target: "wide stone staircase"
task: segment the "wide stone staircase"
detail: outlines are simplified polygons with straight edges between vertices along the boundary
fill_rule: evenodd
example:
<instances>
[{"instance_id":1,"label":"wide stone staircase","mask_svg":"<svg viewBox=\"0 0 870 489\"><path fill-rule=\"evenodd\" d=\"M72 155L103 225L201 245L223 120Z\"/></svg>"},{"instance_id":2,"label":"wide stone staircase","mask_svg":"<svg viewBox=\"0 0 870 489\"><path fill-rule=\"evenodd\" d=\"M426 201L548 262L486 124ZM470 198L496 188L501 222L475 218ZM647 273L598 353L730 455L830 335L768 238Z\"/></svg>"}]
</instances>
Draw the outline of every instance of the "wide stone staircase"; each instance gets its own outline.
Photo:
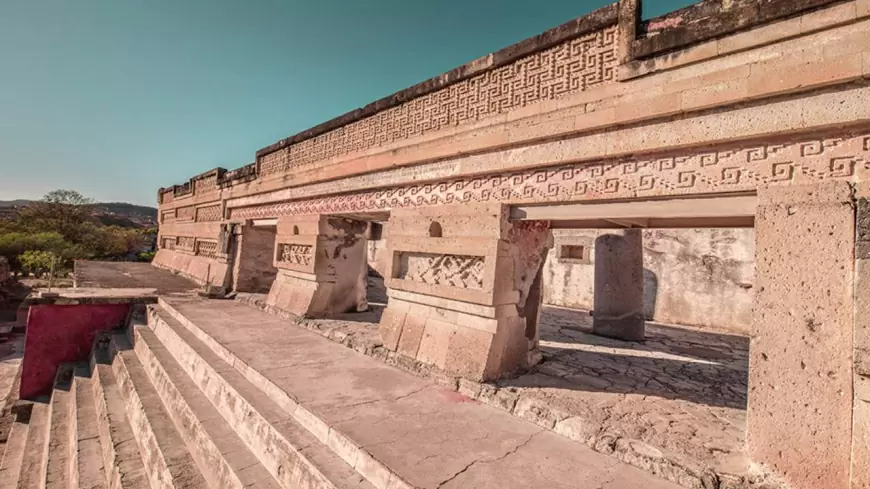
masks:
<instances>
[{"instance_id":1,"label":"wide stone staircase","mask_svg":"<svg viewBox=\"0 0 870 489\"><path fill-rule=\"evenodd\" d=\"M188 298L174 302L165 300L133 315L129 327L97 338L88 363L61 366L50 398L20 404L0 465L0 488L267 488L304 489L502 488L673 488L678 487L534 425L383 364L292 325L241 304ZM237 323L234 316L247 311L259 328Z\"/></svg>"}]
</instances>

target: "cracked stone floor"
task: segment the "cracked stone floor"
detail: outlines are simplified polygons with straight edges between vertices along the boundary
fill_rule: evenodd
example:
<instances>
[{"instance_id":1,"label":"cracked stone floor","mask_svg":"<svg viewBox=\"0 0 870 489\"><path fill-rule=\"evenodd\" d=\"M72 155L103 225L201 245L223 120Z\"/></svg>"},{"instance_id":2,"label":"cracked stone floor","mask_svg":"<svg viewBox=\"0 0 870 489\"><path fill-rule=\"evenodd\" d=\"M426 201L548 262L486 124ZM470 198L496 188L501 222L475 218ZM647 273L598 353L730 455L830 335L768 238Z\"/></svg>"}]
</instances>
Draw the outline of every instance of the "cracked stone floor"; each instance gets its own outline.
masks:
<instances>
[{"instance_id":1,"label":"cracked stone floor","mask_svg":"<svg viewBox=\"0 0 870 489\"><path fill-rule=\"evenodd\" d=\"M663 459L666 465L676 465L697 473L712 470L721 474L745 474L750 471L745 439L749 337L688 327L647 322L646 341L635 344L591 335L592 317L585 311L544 306L541 316L540 345L544 360L530 372L493 383L501 389L506 389L531 402L517 405L513 414L559 429L560 422L570 418L580 421L580 432L568 433L573 438L607 453L620 440L641 441L639 451ZM313 329L338 331L331 338L353 337L353 343L374 347L380 344L377 327L383 301L381 296L369 296L373 308L365 313L348 314L336 319L311 321L306 326ZM552 419L540 420L541 415Z\"/></svg>"},{"instance_id":2,"label":"cracked stone floor","mask_svg":"<svg viewBox=\"0 0 870 489\"><path fill-rule=\"evenodd\" d=\"M344 443L354 443L401 476L414 487L433 489L546 487L554 489L643 487L647 489L677 489L676 485L588 448L532 423L526 422L496 408L475 402L464 395L357 353L302 328L288 326L288 321L236 302L186 297L167 297L166 302L230 351L240 360L286 392L345 439Z\"/></svg>"},{"instance_id":3,"label":"cracked stone floor","mask_svg":"<svg viewBox=\"0 0 870 489\"><path fill-rule=\"evenodd\" d=\"M640 456L658 460L654 473L673 465L699 474L712 470L720 474L747 474L748 458L745 452L745 435L749 340L745 337L649 322L646 342L632 343L591 336L591 318L587 312L544 306L541 318L541 346L543 361L531 371L489 385L510 393L520 399L510 413L545 426L603 452L618 451L627 446L634 450L628 457ZM369 300L373 307L369 311L345 315L332 320L305 320L300 325L359 350L374 351L381 345L377 325L386 299L379 279L371 278ZM240 299L257 305L266 297L261 294L240 294ZM502 469L509 472L523 464L521 456L505 454L505 460L515 458L518 465L505 465ZM477 469L473 466L467 469L464 476L473 477ZM426 394L422 392L411 395L405 402ZM528 444L540 443L534 438Z\"/></svg>"}]
</instances>

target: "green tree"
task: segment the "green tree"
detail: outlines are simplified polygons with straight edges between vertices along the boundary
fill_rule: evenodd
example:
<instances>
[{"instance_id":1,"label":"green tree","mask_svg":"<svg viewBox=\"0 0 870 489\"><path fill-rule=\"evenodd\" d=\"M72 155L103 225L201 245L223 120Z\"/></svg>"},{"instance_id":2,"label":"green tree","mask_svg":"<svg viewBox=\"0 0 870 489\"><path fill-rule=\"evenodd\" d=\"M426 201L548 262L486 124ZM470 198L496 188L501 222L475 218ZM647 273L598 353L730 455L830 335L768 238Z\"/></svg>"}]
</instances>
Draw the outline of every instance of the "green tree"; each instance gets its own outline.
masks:
<instances>
[{"instance_id":1,"label":"green tree","mask_svg":"<svg viewBox=\"0 0 870 489\"><path fill-rule=\"evenodd\" d=\"M75 191L67 190L57 190L49 193L40 200L29 205L19 213L18 222L32 232L58 232L68 241L77 242L82 238L83 225L93 222L92 201Z\"/></svg>"},{"instance_id":2,"label":"green tree","mask_svg":"<svg viewBox=\"0 0 870 489\"><path fill-rule=\"evenodd\" d=\"M37 250L28 250L21 254L18 258L21 264L23 270L39 277L44 275L54 268L60 268L61 260L59 256L54 252Z\"/></svg>"}]
</instances>

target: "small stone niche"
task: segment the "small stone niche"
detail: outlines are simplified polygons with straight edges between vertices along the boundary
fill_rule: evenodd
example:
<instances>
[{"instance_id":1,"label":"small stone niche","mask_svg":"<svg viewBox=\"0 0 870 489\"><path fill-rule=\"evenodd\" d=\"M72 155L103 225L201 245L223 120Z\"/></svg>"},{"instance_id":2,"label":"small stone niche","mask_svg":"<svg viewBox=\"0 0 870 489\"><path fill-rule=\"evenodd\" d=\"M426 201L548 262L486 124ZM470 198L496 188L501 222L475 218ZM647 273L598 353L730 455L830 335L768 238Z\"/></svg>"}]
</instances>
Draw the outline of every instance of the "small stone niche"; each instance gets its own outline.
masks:
<instances>
[{"instance_id":1,"label":"small stone niche","mask_svg":"<svg viewBox=\"0 0 870 489\"><path fill-rule=\"evenodd\" d=\"M583 242L568 242L566 243L560 243L556 249L557 258L559 262L577 264L591 264L591 243Z\"/></svg>"}]
</instances>

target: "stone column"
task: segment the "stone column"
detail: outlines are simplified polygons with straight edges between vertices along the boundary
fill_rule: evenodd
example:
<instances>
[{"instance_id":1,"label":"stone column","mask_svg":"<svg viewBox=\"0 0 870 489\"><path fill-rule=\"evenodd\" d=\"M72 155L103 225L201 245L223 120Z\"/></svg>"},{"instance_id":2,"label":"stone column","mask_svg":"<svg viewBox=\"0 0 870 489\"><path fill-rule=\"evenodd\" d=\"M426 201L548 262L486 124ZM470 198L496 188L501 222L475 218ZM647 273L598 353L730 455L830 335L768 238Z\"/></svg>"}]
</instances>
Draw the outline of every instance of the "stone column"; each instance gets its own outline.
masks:
<instances>
[{"instance_id":1,"label":"stone column","mask_svg":"<svg viewBox=\"0 0 870 489\"><path fill-rule=\"evenodd\" d=\"M536 325L541 295L534 292L533 285L552 241L549 223L536 221L510 222L506 205L467 205L394 209L389 222L390 232L388 251L391 261L386 279L389 301L380 323L380 332L386 348L424 363L433 365L451 374L477 380L487 380L529 365L537 356L537 336L534 331L527 332L527 324Z\"/></svg>"},{"instance_id":2,"label":"stone column","mask_svg":"<svg viewBox=\"0 0 870 489\"><path fill-rule=\"evenodd\" d=\"M748 407L748 442L752 459L779 474L793 489L845 489L849 488L852 421L852 332L854 245L854 212L849 185L845 182L830 182L813 186L781 186L759 189L759 205L756 217L756 292L751 329Z\"/></svg>"},{"instance_id":3,"label":"stone column","mask_svg":"<svg viewBox=\"0 0 870 489\"><path fill-rule=\"evenodd\" d=\"M857 195L856 222L854 305L853 317L854 325L854 382L851 487L856 488L870 487L870 184L858 184Z\"/></svg>"},{"instance_id":4,"label":"stone column","mask_svg":"<svg viewBox=\"0 0 870 489\"><path fill-rule=\"evenodd\" d=\"M303 317L327 317L364 308L364 291L358 289L366 285L360 278L366 258L366 222L321 215L302 215L282 218L278 222L274 262L278 271L266 301L267 305Z\"/></svg>"},{"instance_id":5,"label":"stone column","mask_svg":"<svg viewBox=\"0 0 870 489\"><path fill-rule=\"evenodd\" d=\"M609 232L598 237L595 244L593 334L631 341L640 341L644 339L645 332L643 270L643 250L642 231L638 229L624 229L626 230Z\"/></svg>"}]
</instances>

